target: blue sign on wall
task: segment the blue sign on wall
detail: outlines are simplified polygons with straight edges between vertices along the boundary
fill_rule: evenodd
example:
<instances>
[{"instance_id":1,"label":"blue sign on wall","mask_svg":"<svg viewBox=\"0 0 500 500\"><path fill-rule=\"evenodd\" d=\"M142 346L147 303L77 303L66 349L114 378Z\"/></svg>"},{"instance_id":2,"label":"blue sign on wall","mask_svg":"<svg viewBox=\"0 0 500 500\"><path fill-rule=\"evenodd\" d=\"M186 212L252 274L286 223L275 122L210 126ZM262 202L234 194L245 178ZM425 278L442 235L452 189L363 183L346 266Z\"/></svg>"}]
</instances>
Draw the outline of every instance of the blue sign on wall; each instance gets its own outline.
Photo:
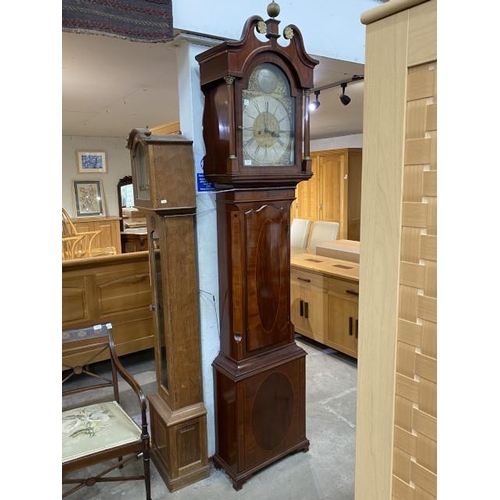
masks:
<instances>
[{"instance_id":1,"label":"blue sign on wall","mask_svg":"<svg viewBox=\"0 0 500 500\"><path fill-rule=\"evenodd\" d=\"M197 173L197 191L200 192L210 192L215 191L215 189L214 185L206 180L204 174L202 173Z\"/></svg>"},{"instance_id":2,"label":"blue sign on wall","mask_svg":"<svg viewBox=\"0 0 500 500\"><path fill-rule=\"evenodd\" d=\"M195 155L196 167L197 192L197 193L206 192L212 192L216 191L215 186L211 183L207 181L204 175L203 170L203 157Z\"/></svg>"}]
</instances>

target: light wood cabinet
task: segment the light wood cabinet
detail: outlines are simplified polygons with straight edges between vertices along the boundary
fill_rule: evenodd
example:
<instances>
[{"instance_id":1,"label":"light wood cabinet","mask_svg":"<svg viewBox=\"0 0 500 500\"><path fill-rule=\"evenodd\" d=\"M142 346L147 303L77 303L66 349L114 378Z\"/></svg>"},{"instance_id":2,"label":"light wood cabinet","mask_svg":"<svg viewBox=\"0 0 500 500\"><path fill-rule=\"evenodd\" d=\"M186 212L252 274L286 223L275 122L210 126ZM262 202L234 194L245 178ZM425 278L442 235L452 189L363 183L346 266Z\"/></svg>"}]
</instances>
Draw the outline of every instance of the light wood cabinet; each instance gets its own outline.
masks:
<instances>
[{"instance_id":1,"label":"light wood cabinet","mask_svg":"<svg viewBox=\"0 0 500 500\"><path fill-rule=\"evenodd\" d=\"M62 262L62 329L71 329L102 323L112 322L117 353L121 355L152 348L154 330L152 313L150 309L152 294L150 280L148 252L136 252L126 254L77 259ZM100 361L107 358L99 356L94 361Z\"/></svg>"},{"instance_id":2,"label":"light wood cabinet","mask_svg":"<svg viewBox=\"0 0 500 500\"><path fill-rule=\"evenodd\" d=\"M340 223L338 238L359 241L360 227L361 180L362 152L361 148L346 148L340 149L320 151L311 153L313 177L309 180L300 182L296 189L296 199L292 205L291 218L297 218L308 219L314 221L334 221Z\"/></svg>"},{"instance_id":3,"label":"light wood cabinet","mask_svg":"<svg viewBox=\"0 0 500 500\"><path fill-rule=\"evenodd\" d=\"M358 264L325 257L312 256L307 254L292 257L291 268L291 316L296 332L357 359L358 333L359 329L358 312L358 300L359 286L357 278ZM336 269L347 272L348 276L336 274Z\"/></svg>"},{"instance_id":4,"label":"light wood cabinet","mask_svg":"<svg viewBox=\"0 0 500 500\"><path fill-rule=\"evenodd\" d=\"M96 237L93 242L93 247L105 248L111 246L115 248L117 255L121 253L120 218L118 217L90 217L85 219L79 218L71 219L79 232L94 231L99 230L101 231Z\"/></svg>"}]
</instances>

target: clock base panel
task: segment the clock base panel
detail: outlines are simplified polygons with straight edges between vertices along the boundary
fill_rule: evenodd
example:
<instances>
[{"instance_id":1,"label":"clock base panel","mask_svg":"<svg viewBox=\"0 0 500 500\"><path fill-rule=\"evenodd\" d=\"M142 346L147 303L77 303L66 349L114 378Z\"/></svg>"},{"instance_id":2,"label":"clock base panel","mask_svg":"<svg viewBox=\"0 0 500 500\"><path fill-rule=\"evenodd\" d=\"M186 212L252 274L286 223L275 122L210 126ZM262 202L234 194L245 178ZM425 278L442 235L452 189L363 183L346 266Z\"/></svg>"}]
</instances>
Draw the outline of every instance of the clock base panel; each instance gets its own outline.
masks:
<instances>
[{"instance_id":1,"label":"clock base panel","mask_svg":"<svg viewBox=\"0 0 500 500\"><path fill-rule=\"evenodd\" d=\"M210 472L207 453L206 418L206 410L203 403L196 404L173 411L168 406L166 402L157 394L148 396L150 411L151 433L151 458L170 492L176 491L184 487L209 477Z\"/></svg>"},{"instance_id":2,"label":"clock base panel","mask_svg":"<svg viewBox=\"0 0 500 500\"><path fill-rule=\"evenodd\" d=\"M245 364L246 375L242 377L237 365L233 373L227 370L231 363L224 363L224 356L219 356L214 362L216 390L216 453L213 458L215 467L224 469L232 481L234 490L240 490L244 482L261 469L292 453L309 450L309 442L305 434L305 353L297 346L295 359L288 358L281 362L276 362L276 353L272 353L274 360L271 367L262 360L255 360L255 370L249 367L249 359ZM290 351L289 346L283 351Z\"/></svg>"}]
</instances>

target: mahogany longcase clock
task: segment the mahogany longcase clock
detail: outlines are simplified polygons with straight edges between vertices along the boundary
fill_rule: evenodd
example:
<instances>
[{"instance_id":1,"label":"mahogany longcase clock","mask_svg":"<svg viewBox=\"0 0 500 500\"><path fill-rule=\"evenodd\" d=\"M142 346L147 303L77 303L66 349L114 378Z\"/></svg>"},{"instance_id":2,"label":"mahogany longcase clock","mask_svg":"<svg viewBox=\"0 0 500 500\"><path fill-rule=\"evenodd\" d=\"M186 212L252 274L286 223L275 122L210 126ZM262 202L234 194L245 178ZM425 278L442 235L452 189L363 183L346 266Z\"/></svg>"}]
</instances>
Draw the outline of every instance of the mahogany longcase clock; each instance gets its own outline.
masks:
<instances>
[{"instance_id":1,"label":"mahogany longcase clock","mask_svg":"<svg viewBox=\"0 0 500 500\"><path fill-rule=\"evenodd\" d=\"M284 41L278 44L279 6L272 1L267 10L270 17L266 22L259 15L248 18L239 41L227 41L197 56L200 67L201 86L205 97L203 128L205 145L204 174L217 188L217 209L221 347L214 364L216 428L216 452L213 458L215 466L225 469L237 491L256 471L293 452L310 448L305 429L305 351L294 342L294 325L290 321L290 208L297 183L311 178L311 170L308 103L313 83L313 69L318 62L305 52L301 34L295 26L287 26L283 32Z\"/></svg>"},{"instance_id":2,"label":"mahogany longcase clock","mask_svg":"<svg viewBox=\"0 0 500 500\"><path fill-rule=\"evenodd\" d=\"M202 387L195 229L196 209L192 142L179 135L153 135L149 129L133 129L126 146L130 149L134 189L134 204L147 212L147 221L155 330L155 359L157 378L157 393L148 396L151 422L151 451L152 458L170 492L209 476L209 469L207 452L206 411L203 401Z\"/></svg>"}]
</instances>

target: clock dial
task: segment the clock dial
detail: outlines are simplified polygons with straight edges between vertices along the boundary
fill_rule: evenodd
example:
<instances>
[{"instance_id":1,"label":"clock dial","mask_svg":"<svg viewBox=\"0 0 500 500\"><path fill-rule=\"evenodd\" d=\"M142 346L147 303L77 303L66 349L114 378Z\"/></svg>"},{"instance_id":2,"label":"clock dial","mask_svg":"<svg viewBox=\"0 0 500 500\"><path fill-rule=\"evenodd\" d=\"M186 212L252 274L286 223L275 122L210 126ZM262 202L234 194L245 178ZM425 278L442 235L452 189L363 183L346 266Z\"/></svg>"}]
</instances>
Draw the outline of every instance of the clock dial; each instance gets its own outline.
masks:
<instances>
[{"instance_id":1,"label":"clock dial","mask_svg":"<svg viewBox=\"0 0 500 500\"><path fill-rule=\"evenodd\" d=\"M256 67L249 80L249 88L242 91L243 107L242 140L244 166L286 166L294 164L294 101L290 94L289 85L285 75L278 67L268 63Z\"/></svg>"}]
</instances>

